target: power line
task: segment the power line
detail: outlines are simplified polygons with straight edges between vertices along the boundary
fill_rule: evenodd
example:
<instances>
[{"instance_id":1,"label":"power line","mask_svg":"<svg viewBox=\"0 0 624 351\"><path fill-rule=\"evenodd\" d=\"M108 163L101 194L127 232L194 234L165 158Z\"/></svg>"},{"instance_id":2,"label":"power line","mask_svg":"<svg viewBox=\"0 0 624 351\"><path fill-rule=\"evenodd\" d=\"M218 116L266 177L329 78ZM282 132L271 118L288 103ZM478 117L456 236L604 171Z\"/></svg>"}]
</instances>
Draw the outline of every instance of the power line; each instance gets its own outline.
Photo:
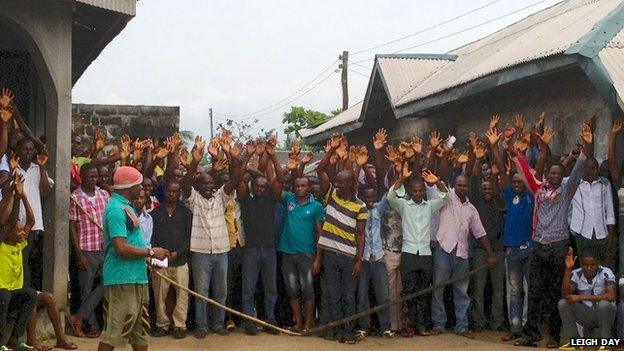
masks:
<instances>
[{"instance_id":1,"label":"power line","mask_svg":"<svg viewBox=\"0 0 624 351\"><path fill-rule=\"evenodd\" d=\"M227 120L240 121L255 119L257 118L279 110L289 105L295 101L306 95L328 79L337 72L331 70L330 72L308 89L298 96L294 97L288 101L270 110L259 113L254 113L252 117L238 119L226 117Z\"/></svg>"},{"instance_id":2,"label":"power line","mask_svg":"<svg viewBox=\"0 0 624 351\"><path fill-rule=\"evenodd\" d=\"M422 46L445 39L479 27L520 12L545 2L549 0L542 0L537 2L519 9L513 11L497 17L486 21L458 31L452 33L444 36L440 37L415 45L393 52L398 53L413 49ZM369 61L374 60L375 57L353 62L355 64Z\"/></svg>"},{"instance_id":3,"label":"power line","mask_svg":"<svg viewBox=\"0 0 624 351\"><path fill-rule=\"evenodd\" d=\"M368 78L369 78L369 75L364 74L354 69L350 68L348 68L348 70L363 77Z\"/></svg>"},{"instance_id":4,"label":"power line","mask_svg":"<svg viewBox=\"0 0 624 351\"><path fill-rule=\"evenodd\" d=\"M406 39L426 32L464 17L480 10L500 1L502 0L495 0L486 4L457 16L434 25L426 28L414 33L401 37L387 42L373 46L369 48L358 51L352 54L352 56L383 47Z\"/></svg>"},{"instance_id":5,"label":"power line","mask_svg":"<svg viewBox=\"0 0 624 351\"><path fill-rule=\"evenodd\" d=\"M373 69L369 67L356 62L350 61L348 62L354 65L358 66L367 70L369 70Z\"/></svg>"},{"instance_id":6,"label":"power line","mask_svg":"<svg viewBox=\"0 0 624 351\"><path fill-rule=\"evenodd\" d=\"M232 114L229 116L240 117L246 117L254 115L269 110L287 100L291 98L299 93L315 82L320 77L328 71L333 68L334 64L339 60L335 60L322 71L318 74L311 80L303 86L284 98L280 100L275 103L255 111L242 114ZM218 114L224 118L225 114Z\"/></svg>"}]
</instances>

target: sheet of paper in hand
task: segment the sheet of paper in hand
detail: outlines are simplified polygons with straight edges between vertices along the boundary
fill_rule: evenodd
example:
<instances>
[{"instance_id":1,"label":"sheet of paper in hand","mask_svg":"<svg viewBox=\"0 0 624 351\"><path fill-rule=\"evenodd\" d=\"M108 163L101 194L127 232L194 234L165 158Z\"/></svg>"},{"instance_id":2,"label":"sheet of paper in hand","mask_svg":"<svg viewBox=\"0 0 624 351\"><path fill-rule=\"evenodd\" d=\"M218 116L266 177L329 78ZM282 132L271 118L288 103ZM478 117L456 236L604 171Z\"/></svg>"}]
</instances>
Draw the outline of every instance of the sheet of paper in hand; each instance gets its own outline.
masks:
<instances>
[{"instance_id":1,"label":"sheet of paper in hand","mask_svg":"<svg viewBox=\"0 0 624 351\"><path fill-rule=\"evenodd\" d=\"M153 267L162 268L167 268L168 266L168 258L165 257L164 260L160 260L153 258L151 262L151 264Z\"/></svg>"}]
</instances>

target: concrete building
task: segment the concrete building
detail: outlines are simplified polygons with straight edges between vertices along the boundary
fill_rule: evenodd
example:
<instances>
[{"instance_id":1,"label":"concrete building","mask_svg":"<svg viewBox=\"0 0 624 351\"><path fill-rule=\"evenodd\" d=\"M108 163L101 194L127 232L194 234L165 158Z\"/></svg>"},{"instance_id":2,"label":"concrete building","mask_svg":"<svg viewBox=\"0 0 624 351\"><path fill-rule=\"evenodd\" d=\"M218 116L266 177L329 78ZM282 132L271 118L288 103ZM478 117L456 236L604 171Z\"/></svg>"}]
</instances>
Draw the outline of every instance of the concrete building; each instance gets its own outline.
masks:
<instances>
[{"instance_id":1,"label":"concrete building","mask_svg":"<svg viewBox=\"0 0 624 351\"><path fill-rule=\"evenodd\" d=\"M2 0L0 7L0 86L11 88L16 96L16 102L27 123L36 135L46 134L50 155L49 172L55 181L55 187L44 203L45 218L44 267L44 289L53 292L60 307L64 308L67 300L68 234L69 180L70 144L72 107L71 102L71 88L85 70L104 48L124 27L135 14L136 6L135 0Z\"/></svg>"},{"instance_id":2,"label":"concrete building","mask_svg":"<svg viewBox=\"0 0 624 351\"><path fill-rule=\"evenodd\" d=\"M96 129L100 128L104 130L107 136L107 145L118 145L122 135L127 134L134 138L139 138L143 139L149 137L165 138L170 136L175 132L179 131L180 115L180 110L178 106L146 106L112 105L72 104L72 132L82 137L85 144L90 145Z\"/></svg>"},{"instance_id":3,"label":"concrete building","mask_svg":"<svg viewBox=\"0 0 624 351\"><path fill-rule=\"evenodd\" d=\"M445 135L452 134L458 136L460 142L464 141L469 131L484 132L491 114L502 115L502 124L511 123L514 115L523 114L530 123L543 111L547 114L547 124L555 127L556 133L552 147L554 154L567 153L577 140L580 122L596 114L598 120L596 156L600 159L606 158L608 133L614 117L620 115L624 107L624 3L620 0L568 0L536 13L493 34L452 51L448 54L406 54L376 55L374 65L364 100L322 125L301 132L307 143L320 145L333 133L345 133L355 143L370 144L372 135L380 127L386 128L394 142L416 135L424 138L426 132L436 129Z\"/></svg>"}]
</instances>

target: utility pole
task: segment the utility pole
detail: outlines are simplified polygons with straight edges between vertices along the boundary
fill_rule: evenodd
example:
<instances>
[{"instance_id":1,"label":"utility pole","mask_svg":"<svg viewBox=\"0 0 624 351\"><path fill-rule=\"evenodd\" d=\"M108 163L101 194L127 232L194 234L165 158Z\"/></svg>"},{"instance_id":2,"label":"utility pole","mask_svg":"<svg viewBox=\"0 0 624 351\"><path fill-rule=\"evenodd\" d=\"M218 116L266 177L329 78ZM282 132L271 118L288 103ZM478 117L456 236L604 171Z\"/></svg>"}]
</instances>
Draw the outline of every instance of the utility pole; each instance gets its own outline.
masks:
<instances>
[{"instance_id":1,"label":"utility pole","mask_svg":"<svg viewBox=\"0 0 624 351\"><path fill-rule=\"evenodd\" d=\"M211 141L214 137L213 118L213 112L212 108L209 108L210 127L210 131Z\"/></svg>"},{"instance_id":2,"label":"utility pole","mask_svg":"<svg viewBox=\"0 0 624 351\"><path fill-rule=\"evenodd\" d=\"M342 97L342 107L343 111L347 110L349 106L348 89L348 79L347 75L348 69L348 59L349 51L343 51L342 55L339 56L339 59L343 62L339 66L341 69Z\"/></svg>"}]
</instances>

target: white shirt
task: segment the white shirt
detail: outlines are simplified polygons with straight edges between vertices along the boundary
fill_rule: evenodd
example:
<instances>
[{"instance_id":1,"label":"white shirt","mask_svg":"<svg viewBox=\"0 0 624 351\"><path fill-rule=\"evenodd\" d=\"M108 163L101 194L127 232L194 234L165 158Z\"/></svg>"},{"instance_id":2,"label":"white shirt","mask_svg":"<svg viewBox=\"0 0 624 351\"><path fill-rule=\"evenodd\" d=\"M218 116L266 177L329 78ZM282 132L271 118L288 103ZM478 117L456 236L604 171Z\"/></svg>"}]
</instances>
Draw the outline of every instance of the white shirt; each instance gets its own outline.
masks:
<instances>
[{"instance_id":1,"label":"white shirt","mask_svg":"<svg viewBox=\"0 0 624 351\"><path fill-rule=\"evenodd\" d=\"M572 215L570 221L570 229L574 232L581 235L585 238L592 239L595 232L595 239L603 239L607 237L608 232L607 225L615 225L615 220L611 186L609 181L606 178L600 177L591 183L582 179L572 201Z\"/></svg>"},{"instance_id":2,"label":"white shirt","mask_svg":"<svg viewBox=\"0 0 624 351\"><path fill-rule=\"evenodd\" d=\"M152 247L151 242L151 240L153 232L153 220L150 214L143 210L138 217L140 226L143 232L148 247Z\"/></svg>"},{"instance_id":3,"label":"white shirt","mask_svg":"<svg viewBox=\"0 0 624 351\"><path fill-rule=\"evenodd\" d=\"M39 185L40 181L40 172L39 165L35 163L31 163L27 170L23 170L19 164L15 171L24 176L24 192L31 207L35 218L35 223L32 229L33 231L38 230L44 230L42 215L42 203ZM26 223L26 213L24 205L21 202L20 206L19 219L22 223ZM48 177L51 188L54 184L54 181Z\"/></svg>"},{"instance_id":4,"label":"white shirt","mask_svg":"<svg viewBox=\"0 0 624 351\"><path fill-rule=\"evenodd\" d=\"M190 245L190 250L193 252L213 254L229 252L230 248L229 237L225 217L225 212L227 203L232 197L232 195L227 195L222 187L213 193L213 196L209 199L205 198L201 195L195 189L191 187L191 194L186 200L186 204L193 214Z\"/></svg>"},{"instance_id":5,"label":"white shirt","mask_svg":"<svg viewBox=\"0 0 624 351\"><path fill-rule=\"evenodd\" d=\"M596 276L595 276L590 283L583 273L582 268L578 268L572 271L571 280L576 286L579 295L600 295L605 293L607 284L616 285L615 277L612 271L608 267L599 266ZM590 307L594 307L594 303L590 301L583 301L583 303ZM615 301L611 303L615 305Z\"/></svg>"}]
</instances>

